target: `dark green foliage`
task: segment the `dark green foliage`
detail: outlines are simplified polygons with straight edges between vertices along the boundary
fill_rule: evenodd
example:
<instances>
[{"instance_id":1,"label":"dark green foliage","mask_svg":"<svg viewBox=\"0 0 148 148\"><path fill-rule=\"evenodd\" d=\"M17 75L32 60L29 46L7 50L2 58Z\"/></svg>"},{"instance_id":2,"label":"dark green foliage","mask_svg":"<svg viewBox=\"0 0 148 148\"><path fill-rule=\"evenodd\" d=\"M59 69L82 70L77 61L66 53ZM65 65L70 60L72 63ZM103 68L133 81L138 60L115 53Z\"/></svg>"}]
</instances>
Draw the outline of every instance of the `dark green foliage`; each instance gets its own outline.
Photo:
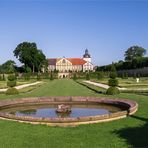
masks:
<instances>
[{"instance_id":1,"label":"dark green foliage","mask_svg":"<svg viewBox=\"0 0 148 148\"><path fill-rule=\"evenodd\" d=\"M120 93L119 89L116 87L109 87L107 90L106 94L111 95L115 95Z\"/></svg>"},{"instance_id":2,"label":"dark green foliage","mask_svg":"<svg viewBox=\"0 0 148 148\"><path fill-rule=\"evenodd\" d=\"M45 74L45 79L49 79L49 73L47 71Z\"/></svg>"},{"instance_id":3,"label":"dark green foliage","mask_svg":"<svg viewBox=\"0 0 148 148\"><path fill-rule=\"evenodd\" d=\"M15 71L15 62L11 60L9 60L7 61L1 65L0 66L0 72L3 73L14 73Z\"/></svg>"},{"instance_id":4,"label":"dark green foliage","mask_svg":"<svg viewBox=\"0 0 148 148\"><path fill-rule=\"evenodd\" d=\"M102 72L98 72L97 77L98 81L99 80L103 78L103 73Z\"/></svg>"},{"instance_id":5,"label":"dark green foliage","mask_svg":"<svg viewBox=\"0 0 148 148\"><path fill-rule=\"evenodd\" d=\"M121 75L122 80L123 79L125 79L125 76L123 72Z\"/></svg>"},{"instance_id":6,"label":"dark green foliage","mask_svg":"<svg viewBox=\"0 0 148 148\"><path fill-rule=\"evenodd\" d=\"M77 76L76 73L74 73L73 78L73 80L77 80Z\"/></svg>"},{"instance_id":7,"label":"dark green foliage","mask_svg":"<svg viewBox=\"0 0 148 148\"><path fill-rule=\"evenodd\" d=\"M52 71L51 70L50 76L50 80L54 80L54 76Z\"/></svg>"},{"instance_id":8,"label":"dark green foliage","mask_svg":"<svg viewBox=\"0 0 148 148\"><path fill-rule=\"evenodd\" d=\"M30 78L31 74L29 73L25 73L24 76L25 81L26 80L30 80Z\"/></svg>"},{"instance_id":9,"label":"dark green foliage","mask_svg":"<svg viewBox=\"0 0 148 148\"><path fill-rule=\"evenodd\" d=\"M6 90L6 95L14 95L19 93L17 89L15 88L8 88L7 92Z\"/></svg>"},{"instance_id":10,"label":"dark green foliage","mask_svg":"<svg viewBox=\"0 0 148 148\"><path fill-rule=\"evenodd\" d=\"M112 87L117 86L118 86L118 81L119 80L115 79L110 78L108 81L108 85L110 86L114 86Z\"/></svg>"},{"instance_id":11,"label":"dark green foliage","mask_svg":"<svg viewBox=\"0 0 148 148\"><path fill-rule=\"evenodd\" d=\"M6 78L10 81L15 81L16 80L16 76L14 75L10 75Z\"/></svg>"},{"instance_id":12,"label":"dark green foliage","mask_svg":"<svg viewBox=\"0 0 148 148\"><path fill-rule=\"evenodd\" d=\"M115 79L117 76L116 68L115 68L114 64L112 64L111 69L110 76L109 74L110 78L111 78Z\"/></svg>"},{"instance_id":13,"label":"dark green foliage","mask_svg":"<svg viewBox=\"0 0 148 148\"><path fill-rule=\"evenodd\" d=\"M4 73L2 76L2 80L5 81L6 79Z\"/></svg>"},{"instance_id":14,"label":"dark green foliage","mask_svg":"<svg viewBox=\"0 0 148 148\"><path fill-rule=\"evenodd\" d=\"M129 73L125 72L125 78L128 79L128 74Z\"/></svg>"},{"instance_id":15,"label":"dark green foliage","mask_svg":"<svg viewBox=\"0 0 148 148\"><path fill-rule=\"evenodd\" d=\"M9 75L7 79L8 79L7 84L7 86L12 87L16 86L16 76L14 75Z\"/></svg>"},{"instance_id":16,"label":"dark green foliage","mask_svg":"<svg viewBox=\"0 0 148 148\"><path fill-rule=\"evenodd\" d=\"M40 81L41 79L41 75L39 74L37 74L37 80Z\"/></svg>"},{"instance_id":17,"label":"dark green foliage","mask_svg":"<svg viewBox=\"0 0 148 148\"><path fill-rule=\"evenodd\" d=\"M121 75L121 78L124 79L128 79L128 73L127 72L123 72Z\"/></svg>"},{"instance_id":18,"label":"dark green foliage","mask_svg":"<svg viewBox=\"0 0 148 148\"><path fill-rule=\"evenodd\" d=\"M137 78L140 78L141 76L139 72L137 75Z\"/></svg>"},{"instance_id":19,"label":"dark green foliage","mask_svg":"<svg viewBox=\"0 0 148 148\"><path fill-rule=\"evenodd\" d=\"M31 75L32 71L31 68L27 66L25 68L25 72L28 73L30 73Z\"/></svg>"},{"instance_id":20,"label":"dark green foliage","mask_svg":"<svg viewBox=\"0 0 148 148\"><path fill-rule=\"evenodd\" d=\"M24 42L17 45L17 46L13 52L15 57L18 58L19 61L25 65L25 67L27 67L31 68L33 73L36 71L39 72L44 67L45 70L46 68L48 64L48 63L45 56L42 51L38 49L36 43Z\"/></svg>"},{"instance_id":21,"label":"dark green foliage","mask_svg":"<svg viewBox=\"0 0 148 148\"><path fill-rule=\"evenodd\" d=\"M86 80L90 80L90 75L87 71L86 76Z\"/></svg>"},{"instance_id":22,"label":"dark green foliage","mask_svg":"<svg viewBox=\"0 0 148 148\"><path fill-rule=\"evenodd\" d=\"M116 66L117 71L126 70L137 69L145 67L148 67L148 57L144 57L144 56L146 53L146 49L143 48L138 46L133 46L131 47L126 51L124 57L125 55L125 61L123 61L119 60L119 61L115 63L115 68ZM97 67L97 71L109 71L111 66L111 64L107 65L106 65L99 67Z\"/></svg>"},{"instance_id":23,"label":"dark green foliage","mask_svg":"<svg viewBox=\"0 0 148 148\"><path fill-rule=\"evenodd\" d=\"M135 73L134 72L133 78L136 79L137 78L137 74Z\"/></svg>"},{"instance_id":24,"label":"dark green foliage","mask_svg":"<svg viewBox=\"0 0 148 148\"><path fill-rule=\"evenodd\" d=\"M7 81L7 86L12 87L16 86L16 81Z\"/></svg>"},{"instance_id":25,"label":"dark green foliage","mask_svg":"<svg viewBox=\"0 0 148 148\"><path fill-rule=\"evenodd\" d=\"M1 75L0 76L0 81L3 81L3 79Z\"/></svg>"},{"instance_id":26,"label":"dark green foliage","mask_svg":"<svg viewBox=\"0 0 148 148\"><path fill-rule=\"evenodd\" d=\"M110 87L108 88L106 93L110 95L113 95L121 93L120 92L118 88L115 86L118 86L118 80L116 79L117 75L115 66L114 65L113 63L112 65L110 75L110 80L109 78L108 83Z\"/></svg>"},{"instance_id":27,"label":"dark green foliage","mask_svg":"<svg viewBox=\"0 0 148 148\"><path fill-rule=\"evenodd\" d=\"M129 48L128 48L124 55L125 56L125 60L127 61L131 61L139 57L143 57L146 53L146 49L143 48L138 46L133 46Z\"/></svg>"}]
</instances>

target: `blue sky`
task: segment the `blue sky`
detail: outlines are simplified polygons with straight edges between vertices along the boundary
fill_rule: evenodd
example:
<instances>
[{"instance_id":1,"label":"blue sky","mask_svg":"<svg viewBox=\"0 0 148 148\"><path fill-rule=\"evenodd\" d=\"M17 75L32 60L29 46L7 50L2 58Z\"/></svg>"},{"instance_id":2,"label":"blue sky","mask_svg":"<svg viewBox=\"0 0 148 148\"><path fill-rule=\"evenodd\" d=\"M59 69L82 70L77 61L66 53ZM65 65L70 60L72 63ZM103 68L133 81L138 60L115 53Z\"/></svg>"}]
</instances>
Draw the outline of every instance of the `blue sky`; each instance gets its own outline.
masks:
<instances>
[{"instance_id":1,"label":"blue sky","mask_svg":"<svg viewBox=\"0 0 148 148\"><path fill-rule=\"evenodd\" d=\"M148 1L140 0L122 1L118 0L108 0L89 1L69 0L65 1L59 0L21 0L23 1L15 0L1 0L0 3L0 64L4 63L6 60L10 59L14 60L19 63L13 55L13 51L18 44L24 41L36 42L39 49L42 49L47 58L54 57L81 57L87 47L93 59L93 63L96 65L100 65L109 64L113 61L124 59L124 53L127 48L133 45L138 45L148 49Z\"/></svg>"}]
</instances>

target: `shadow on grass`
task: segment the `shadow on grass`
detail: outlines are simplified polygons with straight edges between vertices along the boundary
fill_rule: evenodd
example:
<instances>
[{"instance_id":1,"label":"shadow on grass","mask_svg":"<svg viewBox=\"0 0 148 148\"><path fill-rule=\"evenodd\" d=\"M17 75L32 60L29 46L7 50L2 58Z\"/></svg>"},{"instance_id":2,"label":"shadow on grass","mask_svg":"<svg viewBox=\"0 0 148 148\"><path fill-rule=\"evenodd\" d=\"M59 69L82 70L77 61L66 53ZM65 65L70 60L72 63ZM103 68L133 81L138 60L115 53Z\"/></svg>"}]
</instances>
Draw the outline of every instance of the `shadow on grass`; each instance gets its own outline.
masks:
<instances>
[{"instance_id":1,"label":"shadow on grass","mask_svg":"<svg viewBox=\"0 0 148 148\"><path fill-rule=\"evenodd\" d=\"M102 94L106 94L106 93L105 89L104 91L102 90L97 90L93 88L92 87L87 85L87 84L82 83L78 81L76 81L77 83L91 90L96 93Z\"/></svg>"},{"instance_id":2,"label":"shadow on grass","mask_svg":"<svg viewBox=\"0 0 148 148\"><path fill-rule=\"evenodd\" d=\"M148 96L148 93L139 93L139 95L141 95Z\"/></svg>"},{"instance_id":3,"label":"shadow on grass","mask_svg":"<svg viewBox=\"0 0 148 148\"><path fill-rule=\"evenodd\" d=\"M145 122L143 125L136 127L126 128L113 132L118 135L122 138L126 139L128 144L133 145L131 146L138 148L136 147L141 148L148 148L148 119L135 116L131 116L131 117L142 121Z\"/></svg>"}]
</instances>

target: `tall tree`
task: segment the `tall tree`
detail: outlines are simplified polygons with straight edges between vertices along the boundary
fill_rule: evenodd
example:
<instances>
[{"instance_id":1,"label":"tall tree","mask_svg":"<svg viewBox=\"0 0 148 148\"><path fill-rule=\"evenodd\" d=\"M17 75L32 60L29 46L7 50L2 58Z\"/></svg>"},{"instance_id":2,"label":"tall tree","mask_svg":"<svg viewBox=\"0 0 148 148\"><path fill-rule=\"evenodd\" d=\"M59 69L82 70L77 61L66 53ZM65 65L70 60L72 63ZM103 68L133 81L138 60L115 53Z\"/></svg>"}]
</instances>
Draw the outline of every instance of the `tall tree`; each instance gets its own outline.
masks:
<instances>
[{"instance_id":1,"label":"tall tree","mask_svg":"<svg viewBox=\"0 0 148 148\"><path fill-rule=\"evenodd\" d=\"M11 73L15 72L15 62L11 60L9 60L7 61L0 66L0 71L3 73Z\"/></svg>"},{"instance_id":2,"label":"tall tree","mask_svg":"<svg viewBox=\"0 0 148 148\"><path fill-rule=\"evenodd\" d=\"M125 57L125 61L131 61L136 58L141 57L143 57L146 53L146 49L143 48L138 46L133 46L129 48L128 47L127 52L126 50L124 55Z\"/></svg>"},{"instance_id":3,"label":"tall tree","mask_svg":"<svg viewBox=\"0 0 148 148\"><path fill-rule=\"evenodd\" d=\"M22 43L21 43L17 46L13 52L14 52L14 56L19 59L19 61L25 65L25 67L29 67L31 68L33 73L36 71L38 71L43 67L46 62L46 58L42 51L37 49L37 47L36 43L24 42Z\"/></svg>"}]
</instances>

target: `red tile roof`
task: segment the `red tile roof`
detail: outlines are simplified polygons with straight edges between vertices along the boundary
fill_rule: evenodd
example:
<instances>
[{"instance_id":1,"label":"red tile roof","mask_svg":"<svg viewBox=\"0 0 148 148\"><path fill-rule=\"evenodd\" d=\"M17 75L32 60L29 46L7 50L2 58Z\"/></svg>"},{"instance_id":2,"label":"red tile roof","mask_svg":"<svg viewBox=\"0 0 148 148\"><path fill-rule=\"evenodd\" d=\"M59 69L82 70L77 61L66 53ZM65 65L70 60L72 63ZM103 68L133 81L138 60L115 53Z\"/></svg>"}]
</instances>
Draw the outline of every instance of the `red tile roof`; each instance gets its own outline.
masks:
<instances>
[{"instance_id":1,"label":"red tile roof","mask_svg":"<svg viewBox=\"0 0 148 148\"><path fill-rule=\"evenodd\" d=\"M86 61L80 58L65 58L68 60L73 64L71 65L83 65L87 62Z\"/></svg>"},{"instance_id":2,"label":"red tile roof","mask_svg":"<svg viewBox=\"0 0 148 148\"><path fill-rule=\"evenodd\" d=\"M64 58L66 59L72 63L72 65L83 65L87 62L86 61L80 58ZM50 58L52 59L48 59L49 63L49 65L56 65L56 62L62 59L63 58Z\"/></svg>"}]
</instances>

